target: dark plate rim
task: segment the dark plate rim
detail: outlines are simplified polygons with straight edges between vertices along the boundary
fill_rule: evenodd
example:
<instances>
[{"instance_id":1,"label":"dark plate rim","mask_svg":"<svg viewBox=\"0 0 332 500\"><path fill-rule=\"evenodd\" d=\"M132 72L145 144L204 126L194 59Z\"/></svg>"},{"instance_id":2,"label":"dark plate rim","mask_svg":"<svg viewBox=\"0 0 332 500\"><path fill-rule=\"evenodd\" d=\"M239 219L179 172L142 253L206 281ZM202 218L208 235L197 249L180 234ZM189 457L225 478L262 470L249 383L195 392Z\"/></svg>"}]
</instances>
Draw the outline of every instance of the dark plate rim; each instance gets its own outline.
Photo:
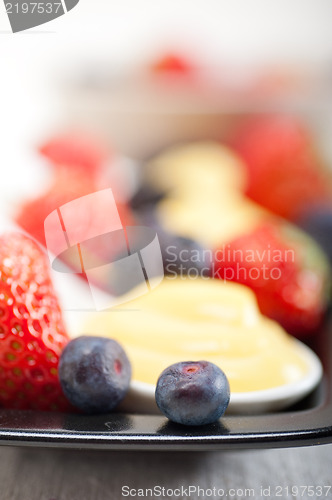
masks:
<instances>
[{"instance_id":1,"label":"dark plate rim","mask_svg":"<svg viewBox=\"0 0 332 500\"><path fill-rule=\"evenodd\" d=\"M93 449L126 450L141 450L145 449L156 450L222 450L256 448L269 448L326 444L332 442L332 317L330 313L327 323L320 333L319 342L314 349L320 356L324 369L324 377L316 391L318 404L308 409L295 408L283 412L251 416L225 416L214 424L202 427L187 427L171 423L164 416L114 413L105 415L86 415L0 409L0 445L30 446Z\"/></svg>"}]
</instances>

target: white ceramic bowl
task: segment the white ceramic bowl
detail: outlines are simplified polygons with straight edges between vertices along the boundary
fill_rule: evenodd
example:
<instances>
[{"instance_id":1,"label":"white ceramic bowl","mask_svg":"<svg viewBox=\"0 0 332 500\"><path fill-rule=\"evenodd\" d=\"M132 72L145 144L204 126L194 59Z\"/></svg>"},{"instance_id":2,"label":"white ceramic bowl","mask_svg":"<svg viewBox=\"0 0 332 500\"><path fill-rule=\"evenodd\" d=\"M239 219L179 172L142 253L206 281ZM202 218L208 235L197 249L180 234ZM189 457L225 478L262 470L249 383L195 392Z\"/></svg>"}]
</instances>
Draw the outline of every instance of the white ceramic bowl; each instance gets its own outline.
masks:
<instances>
[{"instance_id":1,"label":"white ceramic bowl","mask_svg":"<svg viewBox=\"0 0 332 500\"><path fill-rule=\"evenodd\" d=\"M299 381L287 384L270 389L257 391L232 393L229 406L227 410L227 414L256 414L284 409L300 400L310 393L318 384L321 379L323 372L321 362L315 353L308 347L300 341L296 341L299 351L303 357L308 366L307 374ZM136 412L148 414L161 414L155 402L155 385L133 380L129 391L125 399L120 405L119 409L127 412Z\"/></svg>"}]
</instances>

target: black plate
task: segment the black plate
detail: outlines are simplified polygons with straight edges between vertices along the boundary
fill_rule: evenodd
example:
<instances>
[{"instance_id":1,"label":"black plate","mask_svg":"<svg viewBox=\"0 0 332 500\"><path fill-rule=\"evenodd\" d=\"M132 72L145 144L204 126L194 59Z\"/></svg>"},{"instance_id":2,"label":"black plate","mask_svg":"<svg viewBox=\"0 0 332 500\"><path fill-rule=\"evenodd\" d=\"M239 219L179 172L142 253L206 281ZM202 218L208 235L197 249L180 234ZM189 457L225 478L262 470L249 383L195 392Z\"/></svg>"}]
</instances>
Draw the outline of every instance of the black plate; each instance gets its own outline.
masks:
<instances>
[{"instance_id":1,"label":"black plate","mask_svg":"<svg viewBox=\"0 0 332 500\"><path fill-rule=\"evenodd\" d=\"M251 448L266 448L323 444L332 442L332 322L330 318L326 325L313 340L310 345L321 358L324 368L324 377L319 386L302 402L283 412L254 416L226 416L213 425L192 428L173 424L161 416L113 414L96 416L11 410L0 410L0 444L76 448L134 450L148 449L155 450L219 450Z\"/></svg>"}]
</instances>

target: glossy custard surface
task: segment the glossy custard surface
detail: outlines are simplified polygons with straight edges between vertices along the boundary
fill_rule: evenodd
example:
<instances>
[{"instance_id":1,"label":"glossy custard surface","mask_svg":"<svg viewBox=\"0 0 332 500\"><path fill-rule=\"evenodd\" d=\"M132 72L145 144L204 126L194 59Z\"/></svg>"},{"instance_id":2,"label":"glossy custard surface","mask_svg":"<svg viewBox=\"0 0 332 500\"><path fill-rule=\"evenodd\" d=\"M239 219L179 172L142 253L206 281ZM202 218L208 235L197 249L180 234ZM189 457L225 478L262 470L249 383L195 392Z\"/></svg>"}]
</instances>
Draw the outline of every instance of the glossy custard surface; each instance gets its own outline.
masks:
<instances>
[{"instance_id":1,"label":"glossy custard surface","mask_svg":"<svg viewBox=\"0 0 332 500\"><path fill-rule=\"evenodd\" d=\"M125 349L133 366L133 380L155 384L162 370L173 363L186 360L206 360L214 362L227 374L232 392L241 392L263 390L298 381L306 375L308 367L294 339L287 334L278 324L262 316L258 310L254 294L247 288L238 284L211 279L165 278L157 288L142 296L111 310L92 313L80 333L108 336L119 341Z\"/></svg>"}]
</instances>

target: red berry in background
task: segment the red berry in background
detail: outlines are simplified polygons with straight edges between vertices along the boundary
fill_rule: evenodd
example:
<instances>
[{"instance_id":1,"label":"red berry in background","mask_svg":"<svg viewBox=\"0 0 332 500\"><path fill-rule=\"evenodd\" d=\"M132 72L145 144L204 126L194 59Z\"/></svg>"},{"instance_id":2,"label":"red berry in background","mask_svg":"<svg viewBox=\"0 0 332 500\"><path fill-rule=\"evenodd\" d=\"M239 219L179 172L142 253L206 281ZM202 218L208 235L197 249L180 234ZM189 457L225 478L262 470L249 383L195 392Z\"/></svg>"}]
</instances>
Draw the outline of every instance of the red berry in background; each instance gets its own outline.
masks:
<instances>
[{"instance_id":1,"label":"red berry in background","mask_svg":"<svg viewBox=\"0 0 332 500\"><path fill-rule=\"evenodd\" d=\"M294 220L309 206L324 203L329 203L332 198L331 180L325 172L321 161L316 152L308 130L295 118L288 116L265 116L250 119L239 129L232 141L233 146L243 159L248 169L248 180L247 195L255 201L276 214L286 218Z\"/></svg>"},{"instance_id":2,"label":"red berry in background","mask_svg":"<svg viewBox=\"0 0 332 500\"><path fill-rule=\"evenodd\" d=\"M87 176L96 176L101 170L109 154L103 146L89 137L77 134L68 134L55 137L44 143L39 149L40 153L48 159L54 166L69 168L77 171Z\"/></svg>"},{"instance_id":3,"label":"red berry in background","mask_svg":"<svg viewBox=\"0 0 332 500\"><path fill-rule=\"evenodd\" d=\"M87 138L80 136L63 136L54 139L42 146L40 151L55 167L52 182L45 192L34 199L28 200L19 206L15 219L16 223L29 234L44 246L46 246L44 230L44 223L47 216L64 205L77 199L96 192L105 188L109 188L111 181L108 177L108 172L103 169L107 156L104 150ZM86 234L90 233L89 228L93 227L97 230L108 226L106 222L113 216L109 212L109 206L99 199L85 215L87 228ZM89 245L89 259L95 262L111 262L120 252L116 245L110 246L98 239ZM126 203L117 201L117 209L123 226L129 226L133 224L133 217L129 208ZM63 258L64 263L82 278L87 279L81 266L77 267L69 252ZM82 224L82 214L72 211L68 223L71 229L78 227ZM120 171L117 184L115 175L113 179L115 194L122 181ZM94 283L98 286L108 289L107 281L102 283ZM48 233L51 237L53 228L48 226ZM57 227L54 228L54 235L57 235Z\"/></svg>"},{"instance_id":4,"label":"red berry in background","mask_svg":"<svg viewBox=\"0 0 332 500\"><path fill-rule=\"evenodd\" d=\"M26 202L22 204L15 219L18 225L44 246L46 246L44 223L47 216L65 204L84 196L95 192L99 190L92 180L82 176L77 172L62 169L56 172L53 184L44 194L35 199ZM122 246L120 240L110 246L107 240L98 238L92 240L89 245L89 255L85 257L90 261L97 263L111 262L116 259ZM108 206L104 206L103 198L97 200L85 215L86 233L89 234L90 227L97 229L107 227L107 221L113 216L109 212ZM129 208L125 203L116 203L122 226L130 226L134 224L134 219ZM68 267L82 279L86 281L86 276L80 267L70 252L60 258ZM73 210L67 218L67 222L71 229L80 227L82 223L82 214ZM106 277L105 280L93 283L109 292L111 285ZM58 232L58 225L54 218L54 228L48 224L48 233L51 238L52 232L57 238Z\"/></svg>"},{"instance_id":5,"label":"red berry in background","mask_svg":"<svg viewBox=\"0 0 332 500\"><path fill-rule=\"evenodd\" d=\"M58 368L59 356L69 339L66 333L59 304L50 279L48 259L31 239L19 233L11 233L0 236L0 405L6 408L67 411L71 408L63 394L58 377Z\"/></svg>"},{"instance_id":6,"label":"red berry in background","mask_svg":"<svg viewBox=\"0 0 332 500\"><path fill-rule=\"evenodd\" d=\"M170 52L165 54L151 63L150 68L153 73L163 75L188 75L192 73L194 69L193 65L182 55Z\"/></svg>"},{"instance_id":7,"label":"red berry in background","mask_svg":"<svg viewBox=\"0 0 332 500\"><path fill-rule=\"evenodd\" d=\"M96 192L100 189L91 179L87 178L76 172L65 170L61 170L56 173L53 183L45 193L35 199L29 200L21 205L15 218L15 222L44 246L46 245L44 231L44 222L46 217L53 211L59 208L64 204L86 195ZM122 224L125 226L133 224L133 217L130 210L125 203L117 203L117 206ZM110 217L103 205L94 206L94 211L96 218L101 216L105 218ZM75 227L75 211L72 215L71 227ZM92 224L97 224L96 220L91 216L89 220Z\"/></svg>"},{"instance_id":8,"label":"red berry in background","mask_svg":"<svg viewBox=\"0 0 332 500\"><path fill-rule=\"evenodd\" d=\"M15 218L16 223L43 245L45 246L44 223L46 217L54 210L58 208L62 205L75 199L93 192L98 189L90 179L83 176L78 172L65 170L61 170L56 172L52 185L41 195L34 199L28 200L19 207L18 212Z\"/></svg>"},{"instance_id":9,"label":"red berry in background","mask_svg":"<svg viewBox=\"0 0 332 500\"><path fill-rule=\"evenodd\" d=\"M276 221L264 223L252 232L239 237L217 250L213 272L213 276L218 278L237 282L250 287L255 293L261 312L265 315L277 321L290 333L298 337L303 337L314 333L321 324L327 305L328 299L329 267L324 255L316 244L302 232L294 227Z\"/></svg>"}]
</instances>

